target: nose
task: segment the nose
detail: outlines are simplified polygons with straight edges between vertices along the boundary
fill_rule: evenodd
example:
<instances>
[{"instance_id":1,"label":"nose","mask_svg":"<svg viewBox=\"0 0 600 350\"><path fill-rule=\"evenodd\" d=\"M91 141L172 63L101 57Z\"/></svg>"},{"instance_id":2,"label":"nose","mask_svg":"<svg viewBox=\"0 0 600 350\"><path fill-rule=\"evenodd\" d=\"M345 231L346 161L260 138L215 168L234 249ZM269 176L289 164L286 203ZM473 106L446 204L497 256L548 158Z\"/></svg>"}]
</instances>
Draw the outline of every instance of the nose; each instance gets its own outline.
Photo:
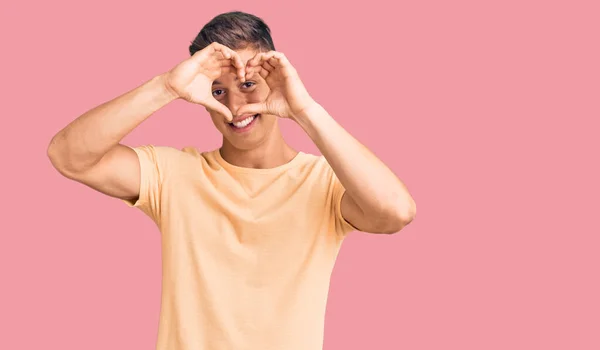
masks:
<instances>
[{"instance_id":1,"label":"nose","mask_svg":"<svg viewBox=\"0 0 600 350\"><path fill-rule=\"evenodd\" d=\"M246 98L241 92L235 91L230 91L226 96L226 101L224 101L226 106L227 106L234 116L236 115L239 108L247 103Z\"/></svg>"}]
</instances>

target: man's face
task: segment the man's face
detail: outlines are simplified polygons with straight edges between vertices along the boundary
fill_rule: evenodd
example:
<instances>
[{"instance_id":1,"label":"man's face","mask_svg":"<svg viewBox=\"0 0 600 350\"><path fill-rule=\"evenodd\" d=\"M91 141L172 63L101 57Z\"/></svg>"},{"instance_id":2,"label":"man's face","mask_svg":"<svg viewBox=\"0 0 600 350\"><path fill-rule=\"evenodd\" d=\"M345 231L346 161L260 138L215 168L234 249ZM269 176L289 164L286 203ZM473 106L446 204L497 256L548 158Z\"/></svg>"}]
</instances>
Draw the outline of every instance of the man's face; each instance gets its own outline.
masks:
<instances>
[{"instance_id":1,"label":"man's face","mask_svg":"<svg viewBox=\"0 0 600 350\"><path fill-rule=\"evenodd\" d=\"M246 150L254 148L262 143L276 126L277 120L277 116L262 114L256 116L248 115L238 115L239 108L246 104L257 103L263 102L269 94L270 90L265 80L258 74L254 74L252 78L242 83L238 78L234 72L220 77L213 82L212 92L215 99L227 107L232 113L234 118L232 123L228 123L221 114L208 110L212 120L217 129L222 133L226 141L236 148ZM250 48L236 51L240 56L244 64L259 52Z\"/></svg>"}]
</instances>

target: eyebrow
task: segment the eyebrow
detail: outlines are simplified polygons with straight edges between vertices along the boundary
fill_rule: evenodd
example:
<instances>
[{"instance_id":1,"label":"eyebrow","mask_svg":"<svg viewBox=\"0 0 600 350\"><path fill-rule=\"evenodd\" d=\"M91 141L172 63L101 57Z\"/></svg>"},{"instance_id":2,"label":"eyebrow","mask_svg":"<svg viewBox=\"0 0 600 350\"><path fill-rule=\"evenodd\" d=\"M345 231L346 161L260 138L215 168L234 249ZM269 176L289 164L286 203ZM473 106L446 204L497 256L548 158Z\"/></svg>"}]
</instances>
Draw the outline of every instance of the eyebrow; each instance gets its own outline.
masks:
<instances>
[{"instance_id":1,"label":"eyebrow","mask_svg":"<svg viewBox=\"0 0 600 350\"><path fill-rule=\"evenodd\" d=\"M214 80L212 84L213 85L222 84L219 80ZM234 81L238 81L239 79L240 78L236 75L234 79Z\"/></svg>"}]
</instances>

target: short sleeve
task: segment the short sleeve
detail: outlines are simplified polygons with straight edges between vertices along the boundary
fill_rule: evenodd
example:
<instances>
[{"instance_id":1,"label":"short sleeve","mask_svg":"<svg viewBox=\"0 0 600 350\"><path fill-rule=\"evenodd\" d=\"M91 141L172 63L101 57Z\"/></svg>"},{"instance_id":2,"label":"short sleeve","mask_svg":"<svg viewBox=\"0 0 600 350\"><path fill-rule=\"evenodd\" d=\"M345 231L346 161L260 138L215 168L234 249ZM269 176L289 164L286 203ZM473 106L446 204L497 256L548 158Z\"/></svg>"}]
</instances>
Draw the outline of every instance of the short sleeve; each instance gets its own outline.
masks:
<instances>
[{"instance_id":1,"label":"short sleeve","mask_svg":"<svg viewBox=\"0 0 600 350\"><path fill-rule=\"evenodd\" d=\"M162 173L161 161L157 147L150 145L145 145L136 147L130 147L137 154L140 167L140 184L139 197L132 200L122 199L128 206L137 208L142 211L158 224L161 210L161 205Z\"/></svg>"},{"instance_id":2,"label":"short sleeve","mask_svg":"<svg viewBox=\"0 0 600 350\"><path fill-rule=\"evenodd\" d=\"M330 178L330 187L332 194L332 212L334 216L335 228L336 231L339 235L344 236L353 231L357 231L359 230L343 217L341 207L342 199L346 191L342 184L334 172L330 170L331 175Z\"/></svg>"}]
</instances>

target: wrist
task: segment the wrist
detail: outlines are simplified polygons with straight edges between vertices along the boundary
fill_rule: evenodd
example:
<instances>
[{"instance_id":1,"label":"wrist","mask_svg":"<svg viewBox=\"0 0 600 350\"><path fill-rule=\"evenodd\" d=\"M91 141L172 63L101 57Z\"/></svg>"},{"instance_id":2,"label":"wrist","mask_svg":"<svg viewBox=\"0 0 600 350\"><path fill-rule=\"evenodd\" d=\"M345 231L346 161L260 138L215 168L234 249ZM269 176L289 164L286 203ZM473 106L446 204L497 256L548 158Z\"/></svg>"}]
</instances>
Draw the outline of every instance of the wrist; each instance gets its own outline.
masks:
<instances>
[{"instance_id":1,"label":"wrist","mask_svg":"<svg viewBox=\"0 0 600 350\"><path fill-rule=\"evenodd\" d=\"M303 108L293 114L292 118L296 123L300 124L304 124L309 122L317 115L324 113L326 113L323 107L315 101L311 99L311 101L305 104Z\"/></svg>"},{"instance_id":2,"label":"wrist","mask_svg":"<svg viewBox=\"0 0 600 350\"><path fill-rule=\"evenodd\" d=\"M169 86L168 81L168 77L169 73L167 72L158 75L154 77L153 81L157 87L157 91L159 99L168 103L181 97Z\"/></svg>"},{"instance_id":3,"label":"wrist","mask_svg":"<svg viewBox=\"0 0 600 350\"><path fill-rule=\"evenodd\" d=\"M313 102L307 106L298 113L295 114L293 119L309 136L313 140L325 130L329 127L333 119L324 108L320 104Z\"/></svg>"}]
</instances>

